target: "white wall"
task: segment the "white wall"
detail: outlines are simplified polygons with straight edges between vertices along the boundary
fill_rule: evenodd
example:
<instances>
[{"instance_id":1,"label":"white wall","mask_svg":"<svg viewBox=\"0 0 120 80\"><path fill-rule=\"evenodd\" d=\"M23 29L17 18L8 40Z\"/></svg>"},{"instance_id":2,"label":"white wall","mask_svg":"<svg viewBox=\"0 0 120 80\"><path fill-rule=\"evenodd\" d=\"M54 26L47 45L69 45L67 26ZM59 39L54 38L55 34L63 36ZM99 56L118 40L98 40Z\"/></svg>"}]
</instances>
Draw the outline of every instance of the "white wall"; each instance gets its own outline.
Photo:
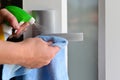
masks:
<instances>
[{"instance_id":1,"label":"white wall","mask_svg":"<svg viewBox=\"0 0 120 80\"><path fill-rule=\"evenodd\" d=\"M120 0L105 0L105 10L106 8L105 15L105 19L106 17L105 22L105 46L106 44L105 48L105 50L106 56L105 54L106 62L106 80L120 80Z\"/></svg>"},{"instance_id":2,"label":"white wall","mask_svg":"<svg viewBox=\"0 0 120 80\"><path fill-rule=\"evenodd\" d=\"M99 57L98 55L99 59L99 80L120 80L120 0L99 0Z\"/></svg>"}]
</instances>

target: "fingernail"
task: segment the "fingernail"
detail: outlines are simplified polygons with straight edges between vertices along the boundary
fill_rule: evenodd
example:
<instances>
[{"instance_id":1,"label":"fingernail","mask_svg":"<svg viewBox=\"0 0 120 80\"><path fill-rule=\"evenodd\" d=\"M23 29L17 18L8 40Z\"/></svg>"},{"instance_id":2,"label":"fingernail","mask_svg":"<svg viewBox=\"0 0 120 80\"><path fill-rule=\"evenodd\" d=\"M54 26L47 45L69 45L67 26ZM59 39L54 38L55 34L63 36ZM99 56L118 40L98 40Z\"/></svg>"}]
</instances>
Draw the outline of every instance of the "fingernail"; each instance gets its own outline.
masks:
<instances>
[{"instance_id":1,"label":"fingernail","mask_svg":"<svg viewBox=\"0 0 120 80\"><path fill-rule=\"evenodd\" d=\"M18 30L15 30L14 33L17 33Z\"/></svg>"}]
</instances>

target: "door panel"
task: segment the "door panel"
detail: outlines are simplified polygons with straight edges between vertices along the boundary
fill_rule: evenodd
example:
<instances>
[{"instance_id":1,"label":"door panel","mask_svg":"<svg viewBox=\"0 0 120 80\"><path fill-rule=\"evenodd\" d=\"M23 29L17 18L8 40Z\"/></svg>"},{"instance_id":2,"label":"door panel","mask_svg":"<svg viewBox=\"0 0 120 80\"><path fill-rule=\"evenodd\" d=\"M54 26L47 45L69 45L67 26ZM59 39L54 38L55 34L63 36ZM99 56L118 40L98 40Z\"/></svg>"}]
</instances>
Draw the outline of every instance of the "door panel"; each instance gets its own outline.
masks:
<instances>
[{"instance_id":1,"label":"door panel","mask_svg":"<svg viewBox=\"0 0 120 80\"><path fill-rule=\"evenodd\" d=\"M68 0L68 33L74 33L83 32L84 34L84 41L78 42L70 42L68 48L68 68L70 80L98 80L98 9L97 11L98 5L98 1L96 0Z\"/></svg>"}]
</instances>

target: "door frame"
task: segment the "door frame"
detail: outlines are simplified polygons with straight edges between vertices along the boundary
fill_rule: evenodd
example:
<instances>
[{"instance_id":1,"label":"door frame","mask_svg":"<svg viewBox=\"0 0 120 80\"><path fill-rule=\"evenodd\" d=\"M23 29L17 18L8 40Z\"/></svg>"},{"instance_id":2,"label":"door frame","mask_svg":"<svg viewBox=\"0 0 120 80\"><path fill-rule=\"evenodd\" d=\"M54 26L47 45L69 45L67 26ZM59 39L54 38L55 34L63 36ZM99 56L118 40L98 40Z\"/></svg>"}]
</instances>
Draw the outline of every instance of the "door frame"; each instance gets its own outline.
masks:
<instances>
[{"instance_id":1,"label":"door frame","mask_svg":"<svg viewBox=\"0 0 120 80\"><path fill-rule=\"evenodd\" d=\"M98 80L105 80L105 0L98 0Z\"/></svg>"}]
</instances>

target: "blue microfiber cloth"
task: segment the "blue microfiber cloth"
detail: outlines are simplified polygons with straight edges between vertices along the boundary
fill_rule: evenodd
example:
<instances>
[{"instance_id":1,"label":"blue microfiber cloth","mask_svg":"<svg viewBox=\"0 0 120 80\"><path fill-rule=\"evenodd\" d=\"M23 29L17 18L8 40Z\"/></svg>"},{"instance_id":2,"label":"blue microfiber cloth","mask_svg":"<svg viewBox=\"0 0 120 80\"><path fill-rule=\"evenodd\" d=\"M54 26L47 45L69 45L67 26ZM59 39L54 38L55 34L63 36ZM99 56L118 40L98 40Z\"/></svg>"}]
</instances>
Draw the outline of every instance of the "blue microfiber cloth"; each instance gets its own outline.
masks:
<instances>
[{"instance_id":1,"label":"blue microfiber cloth","mask_svg":"<svg viewBox=\"0 0 120 80\"><path fill-rule=\"evenodd\" d=\"M69 80L68 78L68 74L66 66L66 62L65 51L65 47L68 43L69 42L65 39L60 37L54 36L36 36L42 39L47 42L48 41L53 41L53 45L51 46L56 46L60 47L60 50L56 55L52 61L48 65L41 68L29 69L26 68L18 65L12 65L4 64L3 69L2 80L9 80L13 77L15 77L19 76L24 75L24 80Z\"/></svg>"}]
</instances>

